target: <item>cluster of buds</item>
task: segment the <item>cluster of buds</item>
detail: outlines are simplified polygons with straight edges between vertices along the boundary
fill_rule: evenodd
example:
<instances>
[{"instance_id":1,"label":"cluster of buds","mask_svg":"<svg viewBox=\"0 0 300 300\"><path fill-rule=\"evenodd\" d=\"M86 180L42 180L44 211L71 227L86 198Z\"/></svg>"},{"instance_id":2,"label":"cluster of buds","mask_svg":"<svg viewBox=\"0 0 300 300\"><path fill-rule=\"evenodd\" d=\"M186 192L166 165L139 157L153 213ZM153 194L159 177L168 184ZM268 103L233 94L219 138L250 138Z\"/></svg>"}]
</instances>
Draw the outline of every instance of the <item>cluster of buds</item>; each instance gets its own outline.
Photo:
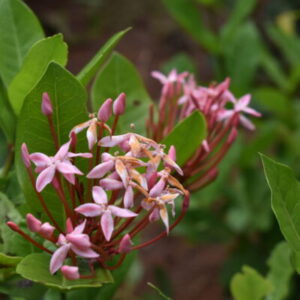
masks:
<instances>
[{"instance_id":1,"label":"cluster of buds","mask_svg":"<svg viewBox=\"0 0 300 300\"><path fill-rule=\"evenodd\" d=\"M52 157L40 152L29 153L27 146L23 143L21 151L23 160L30 179L44 212L50 222L43 223L30 213L26 217L28 230L45 239L48 243L41 243L10 220L7 225L37 247L51 255L49 270L52 275L60 271L66 279L71 280L95 276L95 265L108 269L117 268L123 261L128 252L142 248L155 242L168 234L182 219L188 207L189 201L189 193L171 173L183 174L181 169L176 163L176 150L172 146L166 154L164 147L153 140L135 133L128 133L120 135L115 135L119 117L124 113L126 97L123 93L114 101L108 98L100 108L97 115L91 115L89 120L76 126L70 131L69 140L64 145L59 145L52 118L53 109L49 95L45 92L42 97L42 112L48 119L49 127L57 152ZM66 218L66 225L62 229L49 210L42 191L49 185L53 187L62 204ZM159 220L163 222L164 230L149 240L137 245L133 245L133 238L150 224ZM86 130L88 153L76 153L77 135ZM82 157L88 160L89 169L86 175L76 166L76 157ZM79 267L79 261L84 261L89 268L90 274L83 274ZM178 198L182 198L181 210L175 218L175 202ZM169 222L168 207L171 207L173 222ZM115 265L111 265L111 260L115 255L119 256ZM113 117L112 128L106 123ZM53 247L48 247L50 241Z\"/></svg>"},{"instance_id":2,"label":"cluster of buds","mask_svg":"<svg viewBox=\"0 0 300 300\"><path fill-rule=\"evenodd\" d=\"M159 142L166 136L167 136L177 123L186 118L195 111L201 112L205 119L207 126L207 135L205 139L194 154L185 164L182 168L184 173L181 182L185 184L190 191L194 191L202 188L212 182L218 176L218 165L227 153L237 136L237 130L239 123L251 131L256 128L249 119L243 115L248 114L259 118L261 114L248 106L252 97L248 94L237 100L229 90L230 81L228 78L219 84L213 84L207 87L197 85L193 75L186 72L179 74L173 69L168 76L156 71L152 72L152 76L160 81L163 86L159 103L158 121L154 122L154 106L150 107L149 118L147 124L148 136Z\"/></svg>"}]
</instances>

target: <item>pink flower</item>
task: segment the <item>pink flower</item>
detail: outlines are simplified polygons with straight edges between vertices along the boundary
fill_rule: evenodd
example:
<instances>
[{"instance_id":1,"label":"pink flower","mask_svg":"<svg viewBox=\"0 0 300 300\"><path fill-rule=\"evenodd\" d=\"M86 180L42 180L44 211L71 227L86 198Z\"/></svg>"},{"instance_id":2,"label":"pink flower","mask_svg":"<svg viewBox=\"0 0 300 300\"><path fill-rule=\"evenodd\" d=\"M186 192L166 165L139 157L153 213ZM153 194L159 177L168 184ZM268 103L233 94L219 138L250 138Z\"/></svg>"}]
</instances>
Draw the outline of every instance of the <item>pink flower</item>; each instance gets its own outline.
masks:
<instances>
[{"instance_id":1,"label":"pink flower","mask_svg":"<svg viewBox=\"0 0 300 300\"><path fill-rule=\"evenodd\" d=\"M74 266L69 266L65 265L61 267L61 271L64 277L69 280L75 280L80 278L79 269L78 267Z\"/></svg>"},{"instance_id":2,"label":"pink flower","mask_svg":"<svg viewBox=\"0 0 300 300\"><path fill-rule=\"evenodd\" d=\"M40 173L37 178L36 185L37 192L41 192L48 184L52 182L55 176L56 171L60 172L70 183L75 184L75 174L82 175L84 174L75 166L70 162L70 158L79 156L89 158L92 156L90 153L76 153L69 152L70 141L62 146L55 155L54 157L50 157L42 153L37 152L30 155L30 159L36 166L36 172Z\"/></svg>"},{"instance_id":3,"label":"pink flower","mask_svg":"<svg viewBox=\"0 0 300 300\"><path fill-rule=\"evenodd\" d=\"M108 201L106 193L100 186L93 186L93 198L95 203L89 203L81 205L75 209L75 211L87 217L94 217L101 216L101 227L104 234L106 240L108 241L111 239L112 233L114 229L114 224L113 215L124 218L129 218L137 216L137 214L127 209L121 208L114 205L108 205Z\"/></svg>"},{"instance_id":4,"label":"pink flower","mask_svg":"<svg viewBox=\"0 0 300 300\"><path fill-rule=\"evenodd\" d=\"M71 250L79 256L86 258L95 258L99 257L99 254L95 252L91 249L92 244L91 243L88 235L83 233L85 226L86 220L79 225L75 227L75 229L65 235L61 234L59 236L57 244L60 246L53 254L50 261L50 271L52 275L61 268L68 254L69 250Z\"/></svg>"},{"instance_id":5,"label":"pink flower","mask_svg":"<svg viewBox=\"0 0 300 300\"><path fill-rule=\"evenodd\" d=\"M114 115L119 116L117 115L122 115L124 113L126 104L126 97L125 93L121 93L114 102L113 105L113 111Z\"/></svg>"},{"instance_id":6,"label":"pink flower","mask_svg":"<svg viewBox=\"0 0 300 300\"><path fill-rule=\"evenodd\" d=\"M253 109L249 107L248 107L251 100L251 95L247 94L242 97L238 100L237 100L233 97L230 98L230 102L233 102L234 106L235 107L231 110L224 110L219 113L218 118L219 121L230 119L234 114L238 113L239 115L239 119L242 125L248 129L250 130L254 130L256 128L255 127L251 121L243 115L241 115L241 113L245 113L256 117L260 117L261 115L260 113Z\"/></svg>"},{"instance_id":7,"label":"pink flower","mask_svg":"<svg viewBox=\"0 0 300 300\"><path fill-rule=\"evenodd\" d=\"M100 120L102 122L106 122L108 121L110 117L112 112L112 108L113 100L110 98L106 100L105 101L100 108L98 112L98 120Z\"/></svg>"}]
</instances>

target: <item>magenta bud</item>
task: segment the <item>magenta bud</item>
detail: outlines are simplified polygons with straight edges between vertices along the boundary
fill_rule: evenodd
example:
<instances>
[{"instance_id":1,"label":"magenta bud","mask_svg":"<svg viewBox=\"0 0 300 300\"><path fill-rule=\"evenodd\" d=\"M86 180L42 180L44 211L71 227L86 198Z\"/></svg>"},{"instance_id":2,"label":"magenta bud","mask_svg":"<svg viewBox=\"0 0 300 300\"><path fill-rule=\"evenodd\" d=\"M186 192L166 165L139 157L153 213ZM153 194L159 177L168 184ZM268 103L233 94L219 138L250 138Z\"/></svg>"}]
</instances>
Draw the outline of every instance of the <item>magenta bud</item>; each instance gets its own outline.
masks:
<instances>
[{"instance_id":1,"label":"magenta bud","mask_svg":"<svg viewBox=\"0 0 300 300\"><path fill-rule=\"evenodd\" d=\"M69 266L65 265L61 267L61 271L64 277L69 280L75 280L80 278L79 269L78 267L74 266Z\"/></svg>"},{"instance_id":2,"label":"magenta bud","mask_svg":"<svg viewBox=\"0 0 300 300\"><path fill-rule=\"evenodd\" d=\"M153 173L149 175L147 173L147 178L148 188L151 189L155 184L157 180L158 176L157 172L156 171L154 172Z\"/></svg>"},{"instance_id":3,"label":"magenta bud","mask_svg":"<svg viewBox=\"0 0 300 300\"><path fill-rule=\"evenodd\" d=\"M52 226L52 225L47 222L41 225L39 233L44 237L47 238L51 238L55 229L56 228Z\"/></svg>"},{"instance_id":4,"label":"magenta bud","mask_svg":"<svg viewBox=\"0 0 300 300\"><path fill-rule=\"evenodd\" d=\"M117 115L122 115L124 113L126 104L126 97L125 93L121 93L114 102L113 105L113 111L114 115L119 116Z\"/></svg>"},{"instance_id":5,"label":"magenta bud","mask_svg":"<svg viewBox=\"0 0 300 300\"><path fill-rule=\"evenodd\" d=\"M132 242L129 234L126 234L122 239L120 242L119 247L119 253L127 253L131 251L131 247L133 244L133 242Z\"/></svg>"},{"instance_id":6,"label":"magenta bud","mask_svg":"<svg viewBox=\"0 0 300 300\"><path fill-rule=\"evenodd\" d=\"M98 112L98 120L100 120L102 122L107 122L111 115L112 111L112 106L113 100L110 98L106 100L105 101L100 108Z\"/></svg>"},{"instance_id":7,"label":"magenta bud","mask_svg":"<svg viewBox=\"0 0 300 300\"><path fill-rule=\"evenodd\" d=\"M171 159L175 162L176 160L176 148L172 145L169 150L168 154Z\"/></svg>"},{"instance_id":8,"label":"magenta bud","mask_svg":"<svg viewBox=\"0 0 300 300\"><path fill-rule=\"evenodd\" d=\"M17 232L21 229L18 227L18 225L11 221L9 221L6 223L8 227L14 231L18 231Z\"/></svg>"},{"instance_id":9,"label":"magenta bud","mask_svg":"<svg viewBox=\"0 0 300 300\"><path fill-rule=\"evenodd\" d=\"M29 168L31 164L30 159L30 157L27 146L24 142L21 147L21 152L23 161L27 169L28 168Z\"/></svg>"},{"instance_id":10,"label":"magenta bud","mask_svg":"<svg viewBox=\"0 0 300 300\"><path fill-rule=\"evenodd\" d=\"M30 231L35 232L39 232L41 228L42 223L41 222L41 221L36 218L31 214L30 213L26 215L26 222L28 227Z\"/></svg>"},{"instance_id":11,"label":"magenta bud","mask_svg":"<svg viewBox=\"0 0 300 300\"><path fill-rule=\"evenodd\" d=\"M50 97L48 93L46 92L45 91L42 95L42 102L41 109L43 114L46 115L51 115L53 113L53 109Z\"/></svg>"}]
</instances>

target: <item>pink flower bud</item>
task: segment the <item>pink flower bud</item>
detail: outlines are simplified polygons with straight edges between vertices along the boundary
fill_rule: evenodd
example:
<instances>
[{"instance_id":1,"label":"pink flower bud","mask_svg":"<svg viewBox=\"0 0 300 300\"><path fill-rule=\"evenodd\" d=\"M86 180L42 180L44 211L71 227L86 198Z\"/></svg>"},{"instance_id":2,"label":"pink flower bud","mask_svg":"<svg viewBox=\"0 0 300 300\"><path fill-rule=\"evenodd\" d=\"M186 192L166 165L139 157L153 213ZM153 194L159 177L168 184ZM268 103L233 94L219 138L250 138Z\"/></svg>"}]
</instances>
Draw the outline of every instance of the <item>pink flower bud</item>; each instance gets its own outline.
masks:
<instances>
[{"instance_id":1,"label":"pink flower bud","mask_svg":"<svg viewBox=\"0 0 300 300\"><path fill-rule=\"evenodd\" d=\"M131 251L131 247L133 244L133 243L130 238L130 235L128 234L126 234L122 239L120 242L119 247L119 253L127 253Z\"/></svg>"},{"instance_id":2,"label":"pink flower bud","mask_svg":"<svg viewBox=\"0 0 300 300\"><path fill-rule=\"evenodd\" d=\"M41 223L42 225L41 221L36 218L31 214L30 213L26 215L26 219L27 225L30 231L35 232L39 232L41 228Z\"/></svg>"},{"instance_id":3,"label":"pink flower bud","mask_svg":"<svg viewBox=\"0 0 300 300\"><path fill-rule=\"evenodd\" d=\"M46 92L45 91L42 95L42 102L41 109L43 114L46 115L51 115L53 113L53 109L50 97L48 93Z\"/></svg>"},{"instance_id":4,"label":"pink flower bud","mask_svg":"<svg viewBox=\"0 0 300 300\"><path fill-rule=\"evenodd\" d=\"M6 223L8 227L14 231L18 231L17 232L20 230L18 226L18 225L11 221L9 221Z\"/></svg>"},{"instance_id":5,"label":"pink flower bud","mask_svg":"<svg viewBox=\"0 0 300 300\"><path fill-rule=\"evenodd\" d=\"M74 266L69 266L65 265L61 267L61 271L64 277L69 280L75 280L80 278L79 269L78 267Z\"/></svg>"},{"instance_id":6,"label":"pink flower bud","mask_svg":"<svg viewBox=\"0 0 300 300\"><path fill-rule=\"evenodd\" d=\"M55 227L54 227L47 222L43 224L42 225L39 232L43 237L47 238L51 238L55 229Z\"/></svg>"},{"instance_id":7,"label":"pink flower bud","mask_svg":"<svg viewBox=\"0 0 300 300\"><path fill-rule=\"evenodd\" d=\"M98 119L103 122L107 122L111 115L112 111L112 106L113 100L110 98L103 103L98 112Z\"/></svg>"},{"instance_id":8,"label":"pink flower bud","mask_svg":"<svg viewBox=\"0 0 300 300\"><path fill-rule=\"evenodd\" d=\"M170 158L174 161L176 161L176 148L172 145L169 150L168 154Z\"/></svg>"},{"instance_id":9,"label":"pink flower bud","mask_svg":"<svg viewBox=\"0 0 300 300\"><path fill-rule=\"evenodd\" d=\"M114 115L122 115L124 113L126 104L126 97L125 93L121 93L114 102L113 107L113 111Z\"/></svg>"},{"instance_id":10,"label":"pink flower bud","mask_svg":"<svg viewBox=\"0 0 300 300\"><path fill-rule=\"evenodd\" d=\"M23 161L27 169L28 168L29 168L31 164L30 159L30 157L27 146L24 142L21 147L21 152Z\"/></svg>"}]
</instances>

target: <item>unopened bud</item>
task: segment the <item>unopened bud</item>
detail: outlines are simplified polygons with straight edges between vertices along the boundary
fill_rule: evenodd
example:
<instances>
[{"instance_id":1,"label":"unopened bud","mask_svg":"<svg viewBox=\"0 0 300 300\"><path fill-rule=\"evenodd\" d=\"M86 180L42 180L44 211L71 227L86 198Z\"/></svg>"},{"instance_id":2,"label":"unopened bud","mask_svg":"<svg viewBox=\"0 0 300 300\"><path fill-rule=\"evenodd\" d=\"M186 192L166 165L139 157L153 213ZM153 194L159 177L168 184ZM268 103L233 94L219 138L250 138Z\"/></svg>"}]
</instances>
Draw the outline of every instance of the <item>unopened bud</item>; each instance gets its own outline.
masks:
<instances>
[{"instance_id":1,"label":"unopened bud","mask_svg":"<svg viewBox=\"0 0 300 300\"><path fill-rule=\"evenodd\" d=\"M170 158L174 161L176 161L176 148L172 145L169 150L168 154Z\"/></svg>"},{"instance_id":2,"label":"unopened bud","mask_svg":"<svg viewBox=\"0 0 300 300\"><path fill-rule=\"evenodd\" d=\"M27 146L24 142L21 147L21 149L22 159L27 169L28 168L29 168L31 164L30 159L30 157Z\"/></svg>"},{"instance_id":3,"label":"unopened bud","mask_svg":"<svg viewBox=\"0 0 300 300\"><path fill-rule=\"evenodd\" d=\"M46 92L45 91L42 95L42 102L41 109L43 114L46 115L51 115L53 113L53 109L50 97L48 93Z\"/></svg>"},{"instance_id":4,"label":"unopened bud","mask_svg":"<svg viewBox=\"0 0 300 300\"><path fill-rule=\"evenodd\" d=\"M132 242L129 234L126 234L122 239L120 242L119 247L119 253L127 253L131 251L131 247L133 244L133 242Z\"/></svg>"},{"instance_id":5,"label":"unopened bud","mask_svg":"<svg viewBox=\"0 0 300 300\"><path fill-rule=\"evenodd\" d=\"M119 116L117 115L122 115L124 113L126 104L126 97L125 93L121 93L114 102L113 105L113 111L114 115Z\"/></svg>"},{"instance_id":6,"label":"unopened bud","mask_svg":"<svg viewBox=\"0 0 300 300\"><path fill-rule=\"evenodd\" d=\"M47 238L51 238L55 229L56 228L52 226L52 225L47 222L43 224L42 224L39 232L43 237Z\"/></svg>"},{"instance_id":7,"label":"unopened bud","mask_svg":"<svg viewBox=\"0 0 300 300\"><path fill-rule=\"evenodd\" d=\"M69 280L75 280L80 278L79 269L78 267L74 266L66 266L66 265L61 267L61 271L64 277Z\"/></svg>"},{"instance_id":8,"label":"unopened bud","mask_svg":"<svg viewBox=\"0 0 300 300\"><path fill-rule=\"evenodd\" d=\"M10 226L10 229L14 230L12 231L17 231L18 232L20 230L18 226L18 225L11 221L9 221L6 223L9 228Z\"/></svg>"},{"instance_id":9,"label":"unopened bud","mask_svg":"<svg viewBox=\"0 0 300 300\"><path fill-rule=\"evenodd\" d=\"M102 122L107 122L111 115L112 111L112 106L113 100L110 98L106 100L105 101L100 108L98 112L98 120L100 120Z\"/></svg>"},{"instance_id":10,"label":"unopened bud","mask_svg":"<svg viewBox=\"0 0 300 300\"><path fill-rule=\"evenodd\" d=\"M28 227L30 231L35 232L39 232L41 228L41 223L42 225L41 221L36 218L31 214L30 213L26 215L26 222Z\"/></svg>"}]
</instances>

